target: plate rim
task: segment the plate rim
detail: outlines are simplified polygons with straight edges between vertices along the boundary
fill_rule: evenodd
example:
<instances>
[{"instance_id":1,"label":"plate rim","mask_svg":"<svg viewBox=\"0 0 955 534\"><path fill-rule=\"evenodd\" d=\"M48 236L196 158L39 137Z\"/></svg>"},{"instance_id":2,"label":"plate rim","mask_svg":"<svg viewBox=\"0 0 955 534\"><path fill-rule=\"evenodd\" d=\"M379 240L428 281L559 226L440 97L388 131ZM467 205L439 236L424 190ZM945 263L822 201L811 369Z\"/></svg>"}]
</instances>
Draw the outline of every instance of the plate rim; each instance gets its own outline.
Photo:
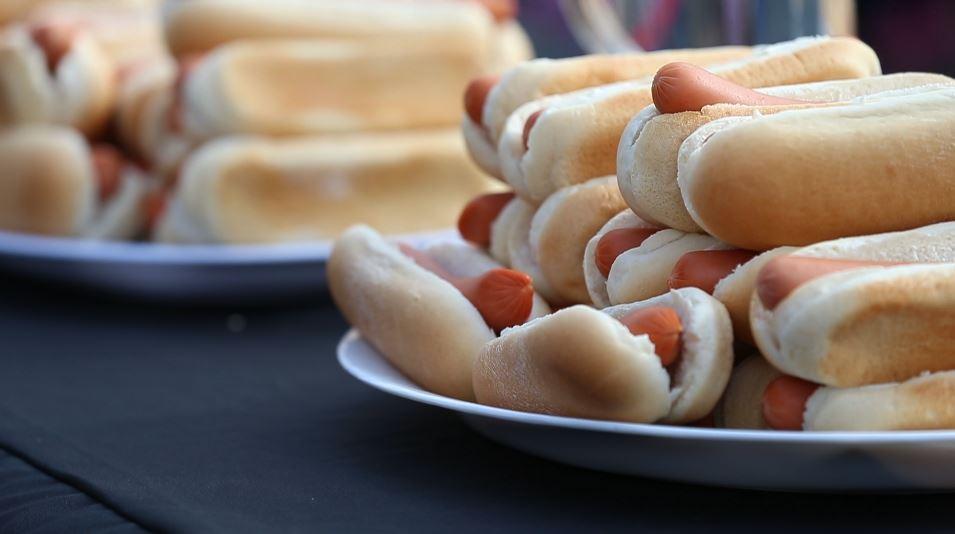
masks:
<instances>
[{"instance_id":1,"label":"plate rim","mask_svg":"<svg viewBox=\"0 0 955 534\"><path fill-rule=\"evenodd\" d=\"M394 368L355 328L351 328L341 339L335 348L339 364L347 373L361 382L381 391L407 399L465 414L531 425L659 438L757 442L770 443L832 445L894 445L912 443L955 442L955 430L865 431L778 431L735 429L717 429L606 421L524 412L478 404L444 396L421 389L411 389L403 385L385 381L371 376L351 360L352 347L363 344L387 365Z\"/></svg>"},{"instance_id":2,"label":"plate rim","mask_svg":"<svg viewBox=\"0 0 955 534\"><path fill-rule=\"evenodd\" d=\"M240 245L222 244L174 244L143 242L91 240L72 237L46 236L0 230L0 257L55 261L171 265L258 265L267 264L324 261L329 259L334 241L326 240L290 243ZM441 239L455 235L452 228L391 236L389 238L427 242Z\"/></svg>"}]
</instances>

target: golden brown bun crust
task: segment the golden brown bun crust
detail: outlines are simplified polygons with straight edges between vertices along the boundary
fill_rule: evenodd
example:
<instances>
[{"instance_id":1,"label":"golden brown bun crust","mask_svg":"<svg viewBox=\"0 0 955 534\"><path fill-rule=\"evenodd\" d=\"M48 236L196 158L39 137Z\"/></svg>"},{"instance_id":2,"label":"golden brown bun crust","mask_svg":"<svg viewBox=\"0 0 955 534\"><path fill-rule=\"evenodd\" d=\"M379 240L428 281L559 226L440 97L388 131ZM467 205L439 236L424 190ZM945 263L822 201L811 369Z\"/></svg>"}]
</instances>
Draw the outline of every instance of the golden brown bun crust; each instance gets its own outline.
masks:
<instances>
[{"instance_id":1,"label":"golden brown bun crust","mask_svg":"<svg viewBox=\"0 0 955 534\"><path fill-rule=\"evenodd\" d=\"M685 143L686 164L681 163L680 186L689 211L703 228L722 240L743 248L763 250L782 245L805 245L834 238L914 228L955 218L955 205L949 195L955 187L955 150L950 149L955 140L955 88L940 88L933 91L842 106L784 112L772 116L740 122L710 136L701 149L691 152Z\"/></svg>"},{"instance_id":2,"label":"golden brown bun crust","mask_svg":"<svg viewBox=\"0 0 955 534\"><path fill-rule=\"evenodd\" d=\"M798 250L793 247L780 247L763 253L740 266L730 275L718 282L714 289L713 296L726 306L732 320L735 339L746 342L751 345L755 344L749 322L749 309L758 274L762 267L770 260L778 256Z\"/></svg>"},{"instance_id":3,"label":"golden brown bun crust","mask_svg":"<svg viewBox=\"0 0 955 534\"><path fill-rule=\"evenodd\" d=\"M480 348L495 337L477 311L458 290L437 276L418 266L368 227L358 226L349 230L337 241L327 267L329 286L333 298L347 320L394 365L411 379L429 391L464 400L472 400L471 368Z\"/></svg>"},{"instance_id":4,"label":"golden brown bun crust","mask_svg":"<svg viewBox=\"0 0 955 534\"><path fill-rule=\"evenodd\" d=\"M615 177L609 176L560 190L541 205L532 223L532 247L536 248L538 263L549 285L559 295L561 302L591 304L582 265L588 240L612 217L626 207L620 194Z\"/></svg>"},{"instance_id":5,"label":"golden brown bun crust","mask_svg":"<svg viewBox=\"0 0 955 534\"><path fill-rule=\"evenodd\" d=\"M215 142L194 153L185 166L177 194L183 198L191 214L213 240L232 243L270 242L333 238L353 223L364 222L387 234L402 234L447 228L453 225L463 204L478 194L495 189L498 185L480 173L468 160L456 131L443 131L360 135L345 138L255 139L228 139Z\"/></svg>"}]
</instances>

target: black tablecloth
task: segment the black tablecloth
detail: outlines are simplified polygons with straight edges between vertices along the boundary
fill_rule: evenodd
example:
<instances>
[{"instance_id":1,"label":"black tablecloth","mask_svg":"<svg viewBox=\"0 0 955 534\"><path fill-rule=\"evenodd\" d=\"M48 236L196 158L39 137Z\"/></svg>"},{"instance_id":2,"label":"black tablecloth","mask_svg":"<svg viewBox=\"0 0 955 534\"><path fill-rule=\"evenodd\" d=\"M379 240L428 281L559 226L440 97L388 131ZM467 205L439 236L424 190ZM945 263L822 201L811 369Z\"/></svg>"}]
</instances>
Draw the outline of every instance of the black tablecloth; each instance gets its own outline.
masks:
<instances>
[{"instance_id":1,"label":"black tablecloth","mask_svg":"<svg viewBox=\"0 0 955 534\"><path fill-rule=\"evenodd\" d=\"M947 517L934 515L950 510L950 496L838 496L775 494L689 486L598 473L550 463L501 447L473 433L453 414L381 394L349 378L337 365L333 350L346 326L327 299L269 308L174 308L110 301L94 295L72 294L14 278L0 282L0 531L131 529L208 531L455 531L623 529L755 528L947 526Z\"/></svg>"}]
</instances>

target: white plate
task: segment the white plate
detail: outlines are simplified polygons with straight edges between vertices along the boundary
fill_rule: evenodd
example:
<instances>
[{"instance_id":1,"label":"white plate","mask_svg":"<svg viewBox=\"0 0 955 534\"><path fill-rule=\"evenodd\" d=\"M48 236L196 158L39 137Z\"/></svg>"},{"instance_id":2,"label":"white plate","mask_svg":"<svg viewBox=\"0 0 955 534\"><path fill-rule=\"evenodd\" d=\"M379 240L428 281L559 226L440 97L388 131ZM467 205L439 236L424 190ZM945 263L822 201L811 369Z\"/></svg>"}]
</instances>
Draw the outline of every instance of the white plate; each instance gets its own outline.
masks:
<instances>
[{"instance_id":1,"label":"white plate","mask_svg":"<svg viewBox=\"0 0 955 534\"><path fill-rule=\"evenodd\" d=\"M427 392L404 377L353 330L338 345L338 361L348 373L371 386L394 395L458 412L471 427L491 439L531 454L572 465L609 472L712 485L796 491L934 491L955 489L955 431L867 432L825 432L811 433L691 428L589 420L518 412L461 401Z\"/></svg>"},{"instance_id":2,"label":"white plate","mask_svg":"<svg viewBox=\"0 0 955 534\"><path fill-rule=\"evenodd\" d=\"M277 299L314 294L326 290L325 265L332 248L330 242L268 245L177 245L145 243L95 241L0 232L0 268L69 285L127 296L167 301L212 302L245 302L266 299ZM456 238L456 232L445 230L398 237L417 245L437 240Z\"/></svg>"}]
</instances>

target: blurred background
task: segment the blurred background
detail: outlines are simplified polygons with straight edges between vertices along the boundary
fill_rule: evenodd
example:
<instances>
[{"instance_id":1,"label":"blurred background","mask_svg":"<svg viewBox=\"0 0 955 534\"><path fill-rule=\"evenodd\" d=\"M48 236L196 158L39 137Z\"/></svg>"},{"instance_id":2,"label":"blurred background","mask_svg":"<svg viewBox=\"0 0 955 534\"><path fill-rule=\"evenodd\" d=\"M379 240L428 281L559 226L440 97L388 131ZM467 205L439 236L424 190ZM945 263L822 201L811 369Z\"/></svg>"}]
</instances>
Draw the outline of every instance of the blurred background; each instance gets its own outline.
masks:
<instances>
[{"instance_id":1,"label":"blurred background","mask_svg":"<svg viewBox=\"0 0 955 534\"><path fill-rule=\"evenodd\" d=\"M580 37L580 30L569 25L562 12L570 4L577 6L608 4L619 14L629 36L646 49L772 42L825 30L819 20L829 18L832 34L854 33L875 49L882 61L883 70L888 73L909 70L938 72L950 75L955 74L955 32L950 31L955 20L955 3L948 0L868 0L857 2L840 0L819 2L803 0L644 0L583 2L521 0L520 20L533 40L538 55L544 57L565 57L584 53L582 46L574 39Z\"/></svg>"}]
</instances>

